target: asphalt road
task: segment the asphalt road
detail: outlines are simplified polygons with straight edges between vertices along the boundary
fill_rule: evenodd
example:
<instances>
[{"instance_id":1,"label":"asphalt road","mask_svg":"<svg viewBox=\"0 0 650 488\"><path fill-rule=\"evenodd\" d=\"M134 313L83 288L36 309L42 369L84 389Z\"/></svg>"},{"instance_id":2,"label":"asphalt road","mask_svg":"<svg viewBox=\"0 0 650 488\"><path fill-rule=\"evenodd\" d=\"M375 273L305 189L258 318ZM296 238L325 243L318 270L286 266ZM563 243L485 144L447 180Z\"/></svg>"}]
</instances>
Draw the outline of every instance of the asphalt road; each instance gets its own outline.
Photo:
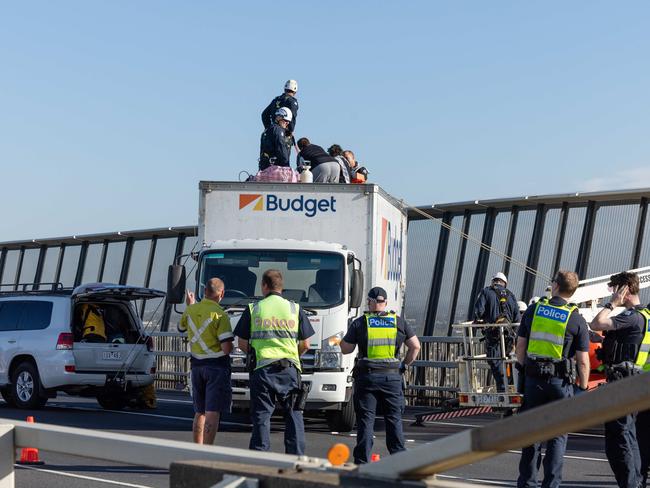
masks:
<instances>
[{"instance_id":1,"label":"asphalt road","mask_svg":"<svg viewBox=\"0 0 650 488\"><path fill-rule=\"evenodd\" d=\"M34 415L37 422L100 430L167 439L191 441L191 422L193 414L189 397L171 394L159 396L158 409L142 411L125 410L120 412L102 410L93 400L62 396L49 402L43 410L27 411L12 409L0 401L0 417L22 420L28 415ZM41 451L42 466L28 467L16 466L17 487L43 487L62 488L123 486L128 487L168 487L169 474L164 470L108 462L101 459L101 453L90 453L88 459ZM591 488L617 487L604 455L604 441L601 428L570 435L565 461L563 486ZM512 451L493 458L446 473L441 478L477 481L487 486L515 486L519 453ZM456 419L449 421L431 422L422 427L411 426L413 412L407 412L405 429L408 447L414 447L470 427L483 425L495 419L492 415ZM344 442L352 448L355 443L354 434L331 433L323 419L306 419L307 443L307 455L325 457L328 449L334 442ZM216 443L220 445L245 448L249 445L250 427L248 418L241 414L234 414L223 419ZM272 450L283 452L283 424L279 417L272 425ZM375 452L383 456L387 455L382 421L377 421Z\"/></svg>"}]
</instances>

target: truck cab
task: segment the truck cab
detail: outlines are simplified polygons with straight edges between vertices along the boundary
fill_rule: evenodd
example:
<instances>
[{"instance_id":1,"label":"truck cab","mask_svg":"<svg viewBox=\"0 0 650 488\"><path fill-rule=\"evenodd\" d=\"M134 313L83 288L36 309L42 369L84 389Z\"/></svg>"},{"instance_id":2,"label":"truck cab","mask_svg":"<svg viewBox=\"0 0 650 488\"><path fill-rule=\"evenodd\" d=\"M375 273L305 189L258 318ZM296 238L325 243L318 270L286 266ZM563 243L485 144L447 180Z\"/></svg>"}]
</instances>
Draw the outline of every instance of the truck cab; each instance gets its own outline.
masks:
<instances>
[{"instance_id":1,"label":"truck cab","mask_svg":"<svg viewBox=\"0 0 650 488\"><path fill-rule=\"evenodd\" d=\"M342 354L338 343L346 332L350 315L356 315L363 286L362 274L355 267L354 254L338 244L290 240L251 239L214 242L200 252L197 276L197 299L203 298L204 284L211 278L218 277L227 285L221 305L229 314L234 329L244 309L254 302L263 298L260 287L263 273L269 269L277 269L282 272L284 283L283 297L298 304L307 314L315 333L310 339L310 349L301 357L303 381L311 384L307 408L311 410L327 410L333 427L346 427L337 411L346 414L350 424L350 407L353 358ZM237 348L231 356L233 370L232 381L235 406L246 406L249 400L248 379L244 354Z\"/></svg>"}]
</instances>

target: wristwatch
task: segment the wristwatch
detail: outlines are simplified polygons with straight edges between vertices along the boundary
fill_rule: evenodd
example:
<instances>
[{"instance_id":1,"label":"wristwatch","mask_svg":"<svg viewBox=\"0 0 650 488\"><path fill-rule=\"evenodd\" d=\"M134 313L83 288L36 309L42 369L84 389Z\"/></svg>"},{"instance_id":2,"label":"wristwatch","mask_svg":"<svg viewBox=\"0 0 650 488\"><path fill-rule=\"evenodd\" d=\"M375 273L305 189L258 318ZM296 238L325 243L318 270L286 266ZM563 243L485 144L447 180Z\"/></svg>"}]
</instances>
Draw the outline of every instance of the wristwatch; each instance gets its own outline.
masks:
<instances>
[{"instance_id":1,"label":"wristwatch","mask_svg":"<svg viewBox=\"0 0 650 488\"><path fill-rule=\"evenodd\" d=\"M612 303L609 302L605 304L604 307L605 308L609 309L611 311L615 310L614 309L614 305L613 307Z\"/></svg>"}]
</instances>

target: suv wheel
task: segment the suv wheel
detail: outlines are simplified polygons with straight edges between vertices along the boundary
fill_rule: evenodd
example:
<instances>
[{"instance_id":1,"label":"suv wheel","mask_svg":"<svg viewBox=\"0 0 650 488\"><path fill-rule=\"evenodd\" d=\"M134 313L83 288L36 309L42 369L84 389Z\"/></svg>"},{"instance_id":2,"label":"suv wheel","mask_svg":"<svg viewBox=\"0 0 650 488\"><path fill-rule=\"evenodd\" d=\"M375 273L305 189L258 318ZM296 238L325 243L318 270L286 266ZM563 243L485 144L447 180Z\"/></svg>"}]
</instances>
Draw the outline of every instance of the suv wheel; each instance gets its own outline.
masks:
<instances>
[{"instance_id":1,"label":"suv wheel","mask_svg":"<svg viewBox=\"0 0 650 488\"><path fill-rule=\"evenodd\" d=\"M12 382L10 395L18 408L29 409L41 408L47 401L47 397L41 384L37 368L32 362L24 362L19 364L12 374Z\"/></svg>"},{"instance_id":2,"label":"suv wheel","mask_svg":"<svg viewBox=\"0 0 650 488\"><path fill-rule=\"evenodd\" d=\"M101 393L96 396L97 401L101 407L107 410L121 410L127 405L127 400L125 396L116 392L112 391L111 393Z\"/></svg>"}]
</instances>

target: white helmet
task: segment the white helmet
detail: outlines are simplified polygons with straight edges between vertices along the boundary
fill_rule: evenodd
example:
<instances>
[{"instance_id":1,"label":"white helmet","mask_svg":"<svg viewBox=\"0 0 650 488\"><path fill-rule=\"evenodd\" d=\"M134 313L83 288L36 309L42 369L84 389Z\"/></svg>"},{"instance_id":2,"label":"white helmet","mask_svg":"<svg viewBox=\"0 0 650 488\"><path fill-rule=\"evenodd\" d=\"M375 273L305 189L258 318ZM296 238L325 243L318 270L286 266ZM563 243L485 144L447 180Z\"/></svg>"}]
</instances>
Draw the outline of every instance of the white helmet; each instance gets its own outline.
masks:
<instances>
[{"instance_id":1,"label":"white helmet","mask_svg":"<svg viewBox=\"0 0 650 488\"><path fill-rule=\"evenodd\" d=\"M298 85L296 80L289 79L285 84L284 89L284 90L288 90L294 92L294 93L297 92L298 88Z\"/></svg>"},{"instance_id":2,"label":"white helmet","mask_svg":"<svg viewBox=\"0 0 650 488\"><path fill-rule=\"evenodd\" d=\"M288 122L291 122L293 117L292 113L290 109L285 107L280 107L282 108L277 109L275 113L275 118L280 117L284 120Z\"/></svg>"},{"instance_id":3,"label":"white helmet","mask_svg":"<svg viewBox=\"0 0 650 488\"><path fill-rule=\"evenodd\" d=\"M525 302L521 301L518 301L518 306L520 313L521 313L525 312L528 306Z\"/></svg>"},{"instance_id":4,"label":"white helmet","mask_svg":"<svg viewBox=\"0 0 650 488\"><path fill-rule=\"evenodd\" d=\"M500 280L507 284L507 278L505 274L501 272L498 272L492 277L492 281L496 280Z\"/></svg>"}]
</instances>

